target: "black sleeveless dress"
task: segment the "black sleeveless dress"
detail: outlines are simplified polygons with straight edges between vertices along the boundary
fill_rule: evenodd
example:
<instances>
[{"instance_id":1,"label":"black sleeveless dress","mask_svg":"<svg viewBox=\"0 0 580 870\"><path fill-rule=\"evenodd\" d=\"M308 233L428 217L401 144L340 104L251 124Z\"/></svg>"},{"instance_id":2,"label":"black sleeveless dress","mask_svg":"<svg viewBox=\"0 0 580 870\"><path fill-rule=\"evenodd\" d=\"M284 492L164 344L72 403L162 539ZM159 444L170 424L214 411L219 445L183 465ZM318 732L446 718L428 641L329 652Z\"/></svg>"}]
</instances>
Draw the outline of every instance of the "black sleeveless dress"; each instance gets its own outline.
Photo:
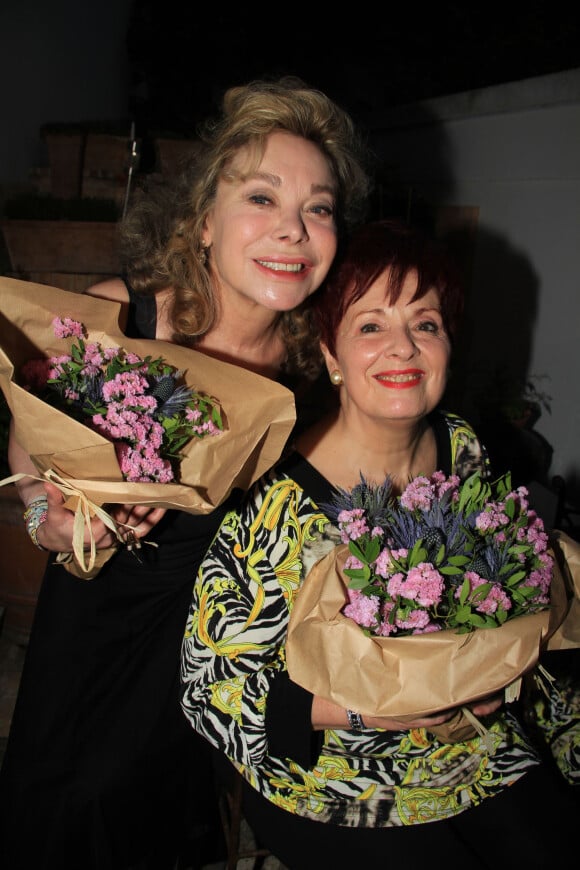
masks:
<instances>
[{"instance_id":1,"label":"black sleeveless dress","mask_svg":"<svg viewBox=\"0 0 580 870\"><path fill-rule=\"evenodd\" d=\"M159 547L142 546L139 558L122 548L93 580L80 580L49 560L38 601L0 780L0 852L5 870L117 870L129 868L173 870L178 856L197 834L210 830L216 819L209 745L195 733L181 712L179 701L180 649L196 571L225 513L239 495L235 492L227 503L204 517L170 510L147 538ZM131 293L131 314L127 335L150 338L155 336L155 301Z\"/></svg>"}]
</instances>

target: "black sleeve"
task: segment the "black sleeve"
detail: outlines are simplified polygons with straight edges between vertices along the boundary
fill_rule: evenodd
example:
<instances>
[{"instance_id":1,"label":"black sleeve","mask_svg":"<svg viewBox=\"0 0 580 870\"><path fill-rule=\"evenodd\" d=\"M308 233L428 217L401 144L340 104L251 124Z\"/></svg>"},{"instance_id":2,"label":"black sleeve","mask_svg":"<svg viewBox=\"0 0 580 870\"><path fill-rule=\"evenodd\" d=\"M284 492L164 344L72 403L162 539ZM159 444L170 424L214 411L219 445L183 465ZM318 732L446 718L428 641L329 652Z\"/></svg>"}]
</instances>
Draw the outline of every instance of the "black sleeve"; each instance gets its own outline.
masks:
<instances>
[{"instance_id":1,"label":"black sleeve","mask_svg":"<svg viewBox=\"0 0 580 870\"><path fill-rule=\"evenodd\" d=\"M311 712L313 695L309 692L291 681L287 672L279 672L272 682L268 695L265 718L267 740L270 755L281 758L290 758L306 769L312 767L319 757L325 732L312 730Z\"/></svg>"},{"instance_id":2,"label":"black sleeve","mask_svg":"<svg viewBox=\"0 0 580 870\"><path fill-rule=\"evenodd\" d=\"M147 295L136 293L124 277L124 279L129 295L129 304L127 321L125 328L125 333L127 337L136 338L155 339L156 335L156 300L154 295Z\"/></svg>"}]
</instances>

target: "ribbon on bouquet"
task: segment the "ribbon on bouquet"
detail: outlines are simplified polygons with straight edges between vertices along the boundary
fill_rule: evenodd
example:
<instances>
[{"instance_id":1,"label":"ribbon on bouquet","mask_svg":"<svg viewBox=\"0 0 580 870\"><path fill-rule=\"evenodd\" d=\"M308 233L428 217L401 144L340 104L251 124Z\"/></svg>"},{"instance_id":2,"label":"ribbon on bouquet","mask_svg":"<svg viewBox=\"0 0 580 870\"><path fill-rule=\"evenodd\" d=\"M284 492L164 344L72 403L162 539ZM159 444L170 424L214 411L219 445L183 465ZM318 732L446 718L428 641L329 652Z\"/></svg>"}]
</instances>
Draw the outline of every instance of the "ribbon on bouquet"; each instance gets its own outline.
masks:
<instances>
[{"instance_id":1,"label":"ribbon on bouquet","mask_svg":"<svg viewBox=\"0 0 580 870\"><path fill-rule=\"evenodd\" d=\"M59 552L55 561L65 565L75 559L83 577L88 580L94 575L117 548L117 545L97 551L91 519L96 516L113 533L120 544L127 543L120 526L131 531L133 527L129 524L116 522L106 510L91 500L68 480L48 468L41 477L26 473L17 473L0 481L0 486L17 482L25 478L35 479L43 482L47 480L58 488L65 498L64 507L74 512L72 552ZM84 543L85 531L88 531L89 543L87 549ZM152 542L144 542L152 546L158 546Z\"/></svg>"}]
</instances>

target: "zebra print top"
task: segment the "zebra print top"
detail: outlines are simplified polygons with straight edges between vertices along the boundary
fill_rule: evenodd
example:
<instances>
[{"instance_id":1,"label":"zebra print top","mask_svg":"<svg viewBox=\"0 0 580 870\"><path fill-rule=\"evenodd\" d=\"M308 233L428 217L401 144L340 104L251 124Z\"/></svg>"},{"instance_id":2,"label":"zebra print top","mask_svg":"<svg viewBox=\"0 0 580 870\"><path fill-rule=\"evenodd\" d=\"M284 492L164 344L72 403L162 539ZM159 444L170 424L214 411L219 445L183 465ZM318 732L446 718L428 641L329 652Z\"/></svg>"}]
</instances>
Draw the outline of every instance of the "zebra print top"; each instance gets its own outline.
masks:
<instances>
[{"instance_id":1,"label":"zebra print top","mask_svg":"<svg viewBox=\"0 0 580 870\"><path fill-rule=\"evenodd\" d=\"M539 761L514 716L504 709L489 728L496 752L490 754L480 736L462 743L444 744L424 729L394 732L366 729L359 733L340 729L312 733L310 718L311 695L289 681L285 663L285 636L293 602L312 564L339 542L338 531L316 505L330 502L331 486L304 458L294 452L255 484L238 512L229 512L197 575L182 648L182 708L193 727L226 754L254 788L281 808L312 819L348 826L398 826L427 822L452 816L505 789ZM477 468L488 469L487 454L469 425L457 416L437 412L431 417L438 444L438 468L448 474L454 472L464 479Z\"/></svg>"}]
</instances>

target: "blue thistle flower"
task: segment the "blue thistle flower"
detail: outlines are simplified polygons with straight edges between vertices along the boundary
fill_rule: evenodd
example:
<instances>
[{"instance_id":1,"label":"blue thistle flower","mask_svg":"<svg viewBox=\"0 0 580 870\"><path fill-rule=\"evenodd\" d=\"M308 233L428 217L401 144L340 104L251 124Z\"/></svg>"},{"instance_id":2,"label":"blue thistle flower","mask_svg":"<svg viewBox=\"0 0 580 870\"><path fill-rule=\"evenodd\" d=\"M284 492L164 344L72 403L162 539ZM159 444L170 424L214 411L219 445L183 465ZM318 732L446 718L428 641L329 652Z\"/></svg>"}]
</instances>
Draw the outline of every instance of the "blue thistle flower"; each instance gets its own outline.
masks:
<instances>
[{"instance_id":1,"label":"blue thistle flower","mask_svg":"<svg viewBox=\"0 0 580 870\"><path fill-rule=\"evenodd\" d=\"M158 399L161 404L167 401L173 395L175 388L175 378L173 374L167 374L169 375L156 376L153 380L153 387L151 393L154 397Z\"/></svg>"},{"instance_id":2,"label":"blue thistle flower","mask_svg":"<svg viewBox=\"0 0 580 870\"><path fill-rule=\"evenodd\" d=\"M388 476L381 485L376 486L369 484L361 472L360 481L351 491L335 486L333 495L332 502L321 505L322 509L330 519L336 522L341 511L350 511L354 509L361 509L365 511L370 527L379 526L383 527L387 525L394 500L392 479Z\"/></svg>"},{"instance_id":3,"label":"blue thistle flower","mask_svg":"<svg viewBox=\"0 0 580 870\"><path fill-rule=\"evenodd\" d=\"M183 412L193 397L193 390L185 386L178 386L173 389L172 393L168 395L167 399L159 406L156 412L156 416L161 417L173 417Z\"/></svg>"}]
</instances>

